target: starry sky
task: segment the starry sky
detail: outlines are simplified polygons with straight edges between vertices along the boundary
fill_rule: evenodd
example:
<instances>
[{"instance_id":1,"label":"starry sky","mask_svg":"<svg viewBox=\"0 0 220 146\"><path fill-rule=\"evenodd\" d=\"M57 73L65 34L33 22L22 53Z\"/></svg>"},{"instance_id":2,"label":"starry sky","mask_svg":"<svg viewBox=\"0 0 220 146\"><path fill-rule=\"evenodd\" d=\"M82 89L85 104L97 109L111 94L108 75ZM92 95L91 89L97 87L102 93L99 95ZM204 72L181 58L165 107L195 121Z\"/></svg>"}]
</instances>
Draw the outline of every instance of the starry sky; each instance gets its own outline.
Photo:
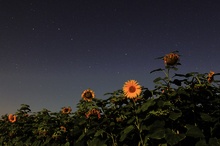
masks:
<instances>
[{"instance_id":1,"label":"starry sky","mask_svg":"<svg viewBox=\"0 0 220 146\"><path fill-rule=\"evenodd\" d=\"M0 115L10 113L14 113L20 108L20 104L28 104L33 112L37 112L45 108L55 113L65 106L70 106L74 111L83 91L89 88L95 91L96 98L104 99L109 97L103 95L108 92L112 92L122 88L124 82L130 79L136 79L141 85L150 89L154 88L153 80L163 74L157 73L149 74L152 70L164 67L163 61L154 59L173 51L178 50L181 57L178 73L199 72L206 73L212 70L216 72L220 72L220 12L219 7L220 3L216 0L18 0L0 0L0 101Z\"/></svg>"}]
</instances>

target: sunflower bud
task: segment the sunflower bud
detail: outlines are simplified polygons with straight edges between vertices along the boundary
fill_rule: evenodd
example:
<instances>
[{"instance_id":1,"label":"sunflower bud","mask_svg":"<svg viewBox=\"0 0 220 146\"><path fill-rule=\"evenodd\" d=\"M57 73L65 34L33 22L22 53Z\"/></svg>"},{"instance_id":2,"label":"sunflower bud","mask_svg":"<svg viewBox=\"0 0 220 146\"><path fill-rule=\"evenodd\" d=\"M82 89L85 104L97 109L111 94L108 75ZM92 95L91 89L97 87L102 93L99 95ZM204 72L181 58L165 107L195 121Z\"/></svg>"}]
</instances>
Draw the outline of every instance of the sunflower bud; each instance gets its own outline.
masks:
<instances>
[{"instance_id":1,"label":"sunflower bud","mask_svg":"<svg viewBox=\"0 0 220 146\"><path fill-rule=\"evenodd\" d=\"M12 114L9 114L8 116L8 120L12 123L16 122L16 116Z\"/></svg>"},{"instance_id":2,"label":"sunflower bud","mask_svg":"<svg viewBox=\"0 0 220 146\"><path fill-rule=\"evenodd\" d=\"M214 79L214 72L212 71L210 71L209 75L208 73L208 78L207 79L210 84Z\"/></svg>"},{"instance_id":3,"label":"sunflower bud","mask_svg":"<svg viewBox=\"0 0 220 146\"><path fill-rule=\"evenodd\" d=\"M177 64L179 60L179 55L174 53L170 53L170 54L165 55L163 59L165 64L165 65L169 66L173 66Z\"/></svg>"},{"instance_id":4,"label":"sunflower bud","mask_svg":"<svg viewBox=\"0 0 220 146\"><path fill-rule=\"evenodd\" d=\"M67 114L71 113L72 109L69 107L64 107L63 109L62 107L62 112L63 114Z\"/></svg>"}]
</instances>

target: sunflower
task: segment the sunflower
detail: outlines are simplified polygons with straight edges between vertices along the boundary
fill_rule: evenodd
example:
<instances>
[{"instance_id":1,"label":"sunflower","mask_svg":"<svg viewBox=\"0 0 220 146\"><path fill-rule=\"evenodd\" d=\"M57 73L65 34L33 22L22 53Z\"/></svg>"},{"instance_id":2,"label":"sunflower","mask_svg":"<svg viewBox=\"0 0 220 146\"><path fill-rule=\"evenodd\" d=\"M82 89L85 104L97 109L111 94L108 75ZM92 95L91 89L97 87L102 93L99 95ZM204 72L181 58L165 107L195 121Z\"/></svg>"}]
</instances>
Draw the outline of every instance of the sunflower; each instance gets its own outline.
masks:
<instances>
[{"instance_id":1,"label":"sunflower","mask_svg":"<svg viewBox=\"0 0 220 146\"><path fill-rule=\"evenodd\" d=\"M127 98L132 98L130 99L135 98L141 94L141 87L136 80L129 80L126 82L125 83L123 87L123 91L125 95Z\"/></svg>"},{"instance_id":2,"label":"sunflower","mask_svg":"<svg viewBox=\"0 0 220 146\"><path fill-rule=\"evenodd\" d=\"M38 127L38 134L44 136L46 136L48 134L48 130L46 130L46 129L42 127Z\"/></svg>"},{"instance_id":3,"label":"sunflower","mask_svg":"<svg viewBox=\"0 0 220 146\"><path fill-rule=\"evenodd\" d=\"M69 107L65 107L63 108L62 109L62 113L64 114L68 114L73 110Z\"/></svg>"},{"instance_id":4,"label":"sunflower","mask_svg":"<svg viewBox=\"0 0 220 146\"><path fill-rule=\"evenodd\" d=\"M86 90L85 89L81 95L82 98L86 101L91 101L95 96L95 95L94 91L93 91L89 89Z\"/></svg>"},{"instance_id":5,"label":"sunflower","mask_svg":"<svg viewBox=\"0 0 220 146\"><path fill-rule=\"evenodd\" d=\"M214 75L213 77L214 73L215 72L211 71L210 72L208 75L208 79L207 79L210 84L214 79Z\"/></svg>"},{"instance_id":6,"label":"sunflower","mask_svg":"<svg viewBox=\"0 0 220 146\"><path fill-rule=\"evenodd\" d=\"M60 131L66 132L66 128L63 126L61 126L60 129Z\"/></svg>"},{"instance_id":7,"label":"sunflower","mask_svg":"<svg viewBox=\"0 0 220 146\"><path fill-rule=\"evenodd\" d=\"M16 116L12 114L9 114L8 116L8 120L12 123L16 122Z\"/></svg>"},{"instance_id":8,"label":"sunflower","mask_svg":"<svg viewBox=\"0 0 220 146\"><path fill-rule=\"evenodd\" d=\"M91 114L92 115L97 115L98 119L102 118L101 117L100 111L96 109L91 109L89 112L85 113L86 118L89 118Z\"/></svg>"},{"instance_id":9,"label":"sunflower","mask_svg":"<svg viewBox=\"0 0 220 146\"><path fill-rule=\"evenodd\" d=\"M170 53L166 55L165 55L163 59L165 64L165 65L172 66L177 64L179 60L179 55L174 53Z\"/></svg>"}]
</instances>

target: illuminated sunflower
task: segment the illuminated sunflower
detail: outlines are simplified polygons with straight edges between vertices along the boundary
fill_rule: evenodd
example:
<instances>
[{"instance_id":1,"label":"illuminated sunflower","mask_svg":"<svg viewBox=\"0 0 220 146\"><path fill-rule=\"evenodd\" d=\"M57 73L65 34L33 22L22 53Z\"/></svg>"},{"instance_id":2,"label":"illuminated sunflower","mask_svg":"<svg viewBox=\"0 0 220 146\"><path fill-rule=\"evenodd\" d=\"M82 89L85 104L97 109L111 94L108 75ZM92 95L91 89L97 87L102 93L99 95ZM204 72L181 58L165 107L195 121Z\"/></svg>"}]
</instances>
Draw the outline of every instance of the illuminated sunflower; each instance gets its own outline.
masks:
<instances>
[{"instance_id":1,"label":"illuminated sunflower","mask_svg":"<svg viewBox=\"0 0 220 146\"><path fill-rule=\"evenodd\" d=\"M177 64L179 60L179 55L174 53L170 53L166 55L165 55L163 59L165 64L165 65L172 66Z\"/></svg>"},{"instance_id":2,"label":"illuminated sunflower","mask_svg":"<svg viewBox=\"0 0 220 146\"><path fill-rule=\"evenodd\" d=\"M214 79L214 75L213 77L214 73L215 72L211 71L210 72L208 75L208 79L207 79L210 84Z\"/></svg>"},{"instance_id":3,"label":"illuminated sunflower","mask_svg":"<svg viewBox=\"0 0 220 146\"><path fill-rule=\"evenodd\" d=\"M93 91L89 89L85 90L84 90L81 96L84 100L89 101L91 101L95 96L95 95L94 91Z\"/></svg>"},{"instance_id":4,"label":"illuminated sunflower","mask_svg":"<svg viewBox=\"0 0 220 146\"><path fill-rule=\"evenodd\" d=\"M8 120L12 123L16 122L16 116L12 114L9 114L8 116Z\"/></svg>"},{"instance_id":5,"label":"illuminated sunflower","mask_svg":"<svg viewBox=\"0 0 220 146\"><path fill-rule=\"evenodd\" d=\"M73 110L69 107L65 107L63 108L62 109L62 113L64 114L68 114Z\"/></svg>"},{"instance_id":6,"label":"illuminated sunflower","mask_svg":"<svg viewBox=\"0 0 220 146\"><path fill-rule=\"evenodd\" d=\"M141 87L138 83L137 81L133 80L129 80L126 82L125 83L123 87L123 91L125 95L127 98L132 98L130 99L135 98L141 94Z\"/></svg>"}]
</instances>

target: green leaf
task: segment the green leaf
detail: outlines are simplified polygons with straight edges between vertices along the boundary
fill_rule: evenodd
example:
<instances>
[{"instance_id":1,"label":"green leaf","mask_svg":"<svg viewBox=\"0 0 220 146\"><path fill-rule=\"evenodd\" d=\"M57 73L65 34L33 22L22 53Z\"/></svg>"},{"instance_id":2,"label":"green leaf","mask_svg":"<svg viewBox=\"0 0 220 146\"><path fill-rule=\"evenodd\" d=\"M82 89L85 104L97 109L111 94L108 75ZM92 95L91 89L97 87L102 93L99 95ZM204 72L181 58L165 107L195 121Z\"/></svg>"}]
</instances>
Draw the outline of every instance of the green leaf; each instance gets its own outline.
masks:
<instances>
[{"instance_id":1,"label":"green leaf","mask_svg":"<svg viewBox=\"0 0 220 146\"><path fill-rule=\"evenodd\" d=\"M209 115L205 113L200 113L202 120L208 122L212 121L212 117Z\"/></svg>"},{"instance_id":2,"label":"green leaf","mask_svg":"<svg viewBox=\"0 0 220 146\"><path fill-rule=\"evenodd\" d=\"M147 110L148 110L148 108L154 105L155 105L156 101L155 103L154 99L149 99L151 100L147 100L144 104L142 104L141 108L143 112Z\"/></svg>"},{"instance_id":3,"label":"green leaf","mask_svg":"<svg viewBox=\"0 0 220 146\"><path fill-rule=\"evenodd\" d=\"M150 72L151 73L159 71L163 71L165 69L158 68L160 69L156 69Z\"/></svg>"},{"instance_id":4,"label":"green leaf","mask_svg":"<svg viewBox=\"0 0 220 146\"><path fill-rule=\"evenodd\" d=\"M162 80L162 78L160 77L157 78L152 81L155 83L156 83Z\"/></svg>"},{"instance_id":5,"label":"green leaf","mask_svg":"<svg viewBox=\"0 0 220 146\"><path fill-rule=\"evenodd\" d=\"M161 128L165 126L165 122L161 120L162 121L158 120L156 121L151 125L150 126L151 129L155 128L159 128L157 127Z\"/></svg>"},{"instance_id":6,"label":"green leaf","mask_svg":"<svg viewBox=\"0 0 220 146\"><path fill-rule=\"evenodd\" d=\"M133 123L133 122L135 119L135 117L132 117L131 119L126 122L129 124Z\"/></svg>"},{"instance_id":7,"label":"green leaf","mask_svg":"<svg viewBox=\"0 0 220 146\"><path fill-rule=\"evenodd\" d=\"M177 91L178 94L188 96L186 97L190 97L190 94L183 89L181 88L180 87Z\"/></svg>"},{"instance_id":8,"label":"green leaf","mask_svg":"<svg viewBox=\"0 0 220 146\"><path fill-rule=\"evenodd\" d=\"M97 138L95 138L87 142L88 146L108 146L104 143L107 142L105 140L101 140Z\"/></svg>"},{"instance_id":9,"label":"green leaf","mask_svg":"<svg viewBox=\"0 0 220 146\"><path fill-rule=\"evenodd\" d=\"M144 144L145 142L146 144L149 139L149 137L147 136L145 136L144 140Z\"/></svg>"},{"instance_id":10,"label":"green leaf","mask_svg":"<svg viewBox=\"0 0 220 146\"><path fill-rule=\"evenodd\" d=\"M203 133L198 127L191 125L186 125L187 130L186 135L191 137L198 138L204 138L204 134Z\"/></svg>"},{"instance_id":11,"label":"green leaf","mask_svg":"<svg viewBox=\"0 0 220 146\"><path fill-rule=\"evenodd\" d=\"M15 144L19 146L20 145L21 146L25 144L21 141L20 141Z\"/></svg>"},{"instance_id":12,"label":"green leaf","mask_svg":"<svg viewBox=\"0 0 220 146\"><path fill-rule=\"evenodd\" d=\"M120 138L120 141L122 141L127 137L127 133L128 134L135 128L133 127L135 126L131 125L129 126L124 129Z\"/></svg>"},{"instance_id":13,"label":"green leaf","mask_svg":"<svg viewBox=\"0 0 220 146\"><path fill-rule=\"evenodd\" d=\"M220 75L220 73L216 73L212 76L219 75Z\"/></svg>"},{"instance_id":14,"label":"green leaf","mask_svg":"<svg viewBox=\"0 0 220 146\"><path fill-rule=\"evenodd\" d=\"M25 111L30 112L32 110L29 109L29 105L23 104L21 104L21 106L20 110L17 111Z\"/></svg>"},{"instance_id":15,"label":"green leaf","mask_svg":"<svg viewBox=\"0 0 220 146\"><path fill-rule=\"evenodd\" d=\"M146 99L147 99L153 96L152 92L147 89L147 91L146 89L143 93L143 98Z\"/></svg>"},{"instance_id":16,"label":"green leaf","mask_svg":"<svg viewBox=\"0 0 220 146\"><path fill-rule=\"evenodd\" d=\"M197 142L195 146L207 146L207 145L205 140L201 140Z\"/></svg>"},{"instance_id":17,"label":"green leaf","mask_svg":"<svg viewBox=\"0 0 220 146\"><path fill-rule=\"evenodd\" d=\"M49 144L49 142L50 142L52 138L48 137L47 136L45 143L44 141L44 145Z\"/></svg>"},{"instance_id":18,"label":"green leaf","mask_svg":"<svg viewBox=\"0 0 220 146\"><path fill-rule=\"evenodd\" d=\"M77 139L76 143L77 143L83 139L85 135L85 133L82 133L78 139Z\"/></svg>"},{"instance_id":19,"label":"green leaf","mask_svg":"<svg viewBox=\"0 0 220 146\"><path fill-rule=\"evenodd\" d=\"M152 125L149 126L149 135L147 135L151 138L156 139L161 139L165 137L165 128L164 130L165 122L164 121L160 121L159 120L155 121Z\"/></svg>"},{"instance_id":20,"label":"green leaf","mask_svg":"<svg viewBox=\"0 0 220 146\"><path fill-rule=\"evenodd\" d=\"M186 77L190 77L196 75L194 74L198 74L198 72L190 72L192 73L188 73L187 72Z\"/></svg>"},{"instance_id":21,"label":"green leaf","mask_svg":"<svg viewBox=\"0 0 220 146\"><path fill-rule=\"evenodd\" d=\"M101 129L102 130L99 130L96 132L94 136L96 137L100 135L105 131Z\"/></svg>"},{"instance_id":22,"label":"green leaf","mask_svg":"<svg viewBox=\"0 0 220 146\"><path fill-rule=\"evenodd\" d=\"M32 145L33 146L39 146L41 143L41 141L37 141L37 140L33 142Z\"/></svg>"},{"instance_id":23,"label":"green leaf","mask_svg":"<svg viewBox=\"0 0 220 146\"><path fill-rule=\"evenodd\" d=\"M175 70L176 71L179 69L175 67L171 67L173 68L169 68ZM182 64L177 64L180 65Z\"/></svg>"},{"instance_id":24,"label":"green leaf","mask_svg":"<svg viewBox=\"0 0 220 146\"><path fill-rule=\"evenodd\" d=\"M163 144L159 144L159 146L167 146L167 144L165 143Z\"/></svg>"},{"instance_id":25,"label":"green leaf","mask_svg":"<svg viewBox=\"0 0 220 146\"><path fill-rule=\"evenodd\" d=\"M70 146L70 143L68 142L66 142L64 146Z\"/></svg>"},{"instance_id":26,"label":"green leaf","mask_svg":"<svg viewBox=\"0 0 220 146\"><path fill-rule=\"evenodd\" d=\"M186 137L184 134L178 134L174 132L170 129L166 129L166 134L165 138L168 144L172 146L172 145L176 145L177 144L181 141Z\"/></svg>"},{"instance_id":27,"label":"green leaf","mask_svg":"<svg viewBox=\"0 0 220 146\"><path fill-rule=\"evenodd\" d=\"M181 86L182 82L181 80L175 79L171 82L178 86Z\"/></svg>"},{"instance_id":28,"label":"green leaf","mask_svg":"<svg viewBox=\"0 0 220 146\"><path fill-rule=\"evenodd\" d=\"M180 74L176 74L176 72L174 76L185 77L186 77L186 75Z\"/></svg>"},{"instance_id":29,"label":"green leaf","mask_svg":"<svg viewBox=\"0 0 220 146\"><path fill-rule=\"evenodd\" d=\"M220 144L220 143L217 138L210 138L209 141L209 145L212 146L219 146Z\"/></svg>"},{"instance_id":30,"label":"green leaf","mask_svg":"<svg viewBox=\"0 0 220 146\"><path fill-rule=\"evenodd\" d=\"M111 121L110 126L114 126L115 124L116 123L112 122Z\"/></svg>"},{"instance_id":31,"label":"green leaf","mask_svg":"<svg viewBox=\"0 0 220 146\"><path fill-rule=\"evenodd\" d=\"M164 57L165 56L161 56L156 58L154 59L163 59Z\"/></svg>"},{"instance_id":32,"label":"green leaf","mask_svg":"<svg viewBox=\"0 0 220 146\"><path fill-rule=\"evenodd\" d=\"M151 130L148 136L151 138L156 139L161 139L165 137L165 129L163 128L158 128L156 129L152 130L154 131Z\"/></svg>"},{"instance_id":33,"label":"green leaf","mask_svg":"<svg viewBox=\"0 0 220 146\"><path fill-rule=\"evenodd\" d=\"M220 127L220 123L216 123L213 128L211 133L212 133L213 136L218 136L219 135Z\"/></svg>"},{"instance_id":34,"label":"green leaf","mask_svg":"<svg viewBox=\"0 0 220 146\"><path fill-rule=\"evenodd\" d=\"M175 113L177 112L171 112L169 116L170 119L174 121L180 117L182 116L182 112Z\"/></svg>"},{"instance_id":35,"label":"green leaf","mask_svg":"<svg viewBox=\"0 0 220 146\"><path fill-rule=\"evenodd\" d=\"M164 101L163 103L163 107L167 106L171 107L169 106L172 106L172 103L169 101Z\"/></svg>"}]
</instances>

